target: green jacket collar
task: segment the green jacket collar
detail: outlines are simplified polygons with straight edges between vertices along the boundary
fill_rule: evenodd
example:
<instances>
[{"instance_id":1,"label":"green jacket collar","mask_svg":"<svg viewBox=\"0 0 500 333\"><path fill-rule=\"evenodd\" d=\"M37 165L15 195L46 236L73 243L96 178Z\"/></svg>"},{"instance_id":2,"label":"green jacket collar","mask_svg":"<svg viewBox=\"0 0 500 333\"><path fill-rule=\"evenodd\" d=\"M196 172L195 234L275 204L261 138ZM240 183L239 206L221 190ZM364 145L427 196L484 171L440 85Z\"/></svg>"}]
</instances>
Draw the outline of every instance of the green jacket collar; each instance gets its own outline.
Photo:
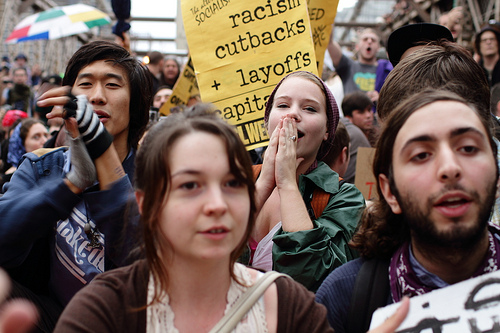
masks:
<instances>
[{"instance_id":1,"label":"green jacket collar","mask_svg":"<svg viewBox=\"0 0 500 333\"><path fill-rule=\"evenodd\" d=\"M339 192L339 175L323 162L318 162L318 167L308 174L299 176L299 188L301 193L304 193L305 184L304 177L312 182L318 187L324 190L325 192L333 194Z\"/></svg>"}]
</instances>

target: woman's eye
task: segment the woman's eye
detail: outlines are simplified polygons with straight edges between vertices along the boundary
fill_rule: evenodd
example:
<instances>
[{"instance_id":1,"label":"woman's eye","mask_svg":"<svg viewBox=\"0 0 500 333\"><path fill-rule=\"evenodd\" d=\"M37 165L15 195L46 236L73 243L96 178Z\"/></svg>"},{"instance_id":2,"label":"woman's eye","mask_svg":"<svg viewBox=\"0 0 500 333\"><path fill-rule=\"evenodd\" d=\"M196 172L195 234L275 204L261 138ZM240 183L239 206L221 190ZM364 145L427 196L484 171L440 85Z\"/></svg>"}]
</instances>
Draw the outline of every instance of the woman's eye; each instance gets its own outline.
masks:
<instances>
[{"instance_id":1,"label":"woman's eye","mask_svg":"<svg viewBox=\"0 0 500 333\"><path fill-rule=\"evenodd\" d=\"M317 110L315 108L311 107L306 107L306 110L310 112L317 112Z\"/></svg>"},{"instance_id":2,"label":"woman's eye","mask_svg":"<svg viewBox=\"0 0 500 333\"><path fill-rule=\"evenodd\" d=\"M234 188L239 188L243 186L243 183L240 181L236 179L231 179L233 180L229 180L226 184L226 186Z\"/></svg>"},{"instance_id":3,"label":"woman's eye","mask_svg":"<svg viewBox=\"0 0 500 333\"><path fill-rule=\"evenodd\" d=\"M283 103L279 104L277 104L276 107L279 108L286 108L289 106L287 104Z\"/></svg>"},{"instance_id":4,"label":"woman's eye","mask_svg":"<svg viewBox=\"0 0 500 333\"><path fill-rule=\"evenodd\" d=\"M194 182L188 182L181 184L180 188L188 190L190 190L198 188L198 184Z\"/></svg>"}]
</instances>

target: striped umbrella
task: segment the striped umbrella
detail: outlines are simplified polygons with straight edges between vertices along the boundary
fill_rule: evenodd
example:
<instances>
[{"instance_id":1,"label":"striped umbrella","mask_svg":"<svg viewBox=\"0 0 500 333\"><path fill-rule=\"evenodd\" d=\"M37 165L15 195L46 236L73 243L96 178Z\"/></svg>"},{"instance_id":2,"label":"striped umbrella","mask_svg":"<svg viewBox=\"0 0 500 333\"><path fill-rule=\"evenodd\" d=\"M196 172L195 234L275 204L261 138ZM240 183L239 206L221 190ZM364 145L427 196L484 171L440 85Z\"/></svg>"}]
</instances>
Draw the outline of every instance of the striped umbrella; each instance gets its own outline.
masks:
<instances>
[{"instance_id":1,"label":"striped umbrella","mask_svg":"<svg viewBox=\"0 0 500 333\"><path fill-rule=\"evenodd\" d=\"M19 23L5 41L7 43L14 43L42 39L54 39L86 32L92 27L105 25L111 23L109 16L96 8L82 4L76 4L67 6L57 7L35 14L28 16Z\"/></svg>"}]
</instances>

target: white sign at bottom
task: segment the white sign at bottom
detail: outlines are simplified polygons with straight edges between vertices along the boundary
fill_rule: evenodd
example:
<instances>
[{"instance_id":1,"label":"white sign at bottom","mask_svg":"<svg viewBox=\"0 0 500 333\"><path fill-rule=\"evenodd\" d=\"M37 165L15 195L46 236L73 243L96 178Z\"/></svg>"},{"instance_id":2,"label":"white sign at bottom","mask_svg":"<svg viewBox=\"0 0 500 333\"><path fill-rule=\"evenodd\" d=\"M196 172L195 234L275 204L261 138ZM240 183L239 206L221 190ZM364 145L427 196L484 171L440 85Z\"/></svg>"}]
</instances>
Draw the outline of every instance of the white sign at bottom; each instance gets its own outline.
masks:
<instances>
[{"instance_id":1,"label":"white sign at bottom","mask_svg":"<svg viewBox=\"0 0 500 333\"><path fill-rule=\"evenodd\" d=\"M398 333L421 332L444 333L468 332L475 333L491 333L500 332L500 271L496 271L437 290L424 295L413 297L410 301L410 309L407 317L397 330ZM374 312L370 329L378 326L394 313L400 304L389 305Z\"/></svg>"}]
</instances>

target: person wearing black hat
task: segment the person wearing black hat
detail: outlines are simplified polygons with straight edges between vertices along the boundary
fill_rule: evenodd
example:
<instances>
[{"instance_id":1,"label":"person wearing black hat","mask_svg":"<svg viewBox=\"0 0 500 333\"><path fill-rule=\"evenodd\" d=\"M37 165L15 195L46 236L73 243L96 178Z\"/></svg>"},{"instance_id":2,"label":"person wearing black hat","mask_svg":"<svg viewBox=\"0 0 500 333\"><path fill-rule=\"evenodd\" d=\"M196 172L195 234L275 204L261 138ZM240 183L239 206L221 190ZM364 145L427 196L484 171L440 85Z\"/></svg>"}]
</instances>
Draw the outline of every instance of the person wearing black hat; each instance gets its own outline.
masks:
<instances>
[{"instance_id":1,"label":"person wearing black hat","mask_svg":"<svg viewBox=\"0 0 500 333\"><path fill-rule=\"evenodd\" d=\"M28 60L26 55L23 53L19 53L14 59L16 63L15 67L26 67L26 64Z\"/></svg>"},{"instance_id":2,"label":"person wearing black hat","mask_svg":"<svg viewBox=\"0 0 500 333\"><path fill-rule=\"evenodd\" d=\"M3 56L1 61L0 62L0 68L1 74L6 75L8 75L11 67L10 60L8 56Z\"/></svg>"},{"instance_id":3,"label":"person wearing black hat","mask_svg":"<svg viewBox=\"0 0 500 333\"><path fill-rule=\"evenodd\" d=\"M500 81L500 66L499 62L500 58L500 30L492 25L486 24L476 35L474 41L475 52L480 56L479 63L487 76L490 87L491 87Z\"/></svg>"},{"instance_id":4,"label":"person wearing black hat","mask_svg":"<svg viewBox=\"0 0 500 333\"><path fill-rule=\"evenodd\" d=\"M479 65L473 58L468 50L456 43L444 39L436 42L432 42L423 47L407 54L391 72L380 92L380 98L377 107L377 113L380 121L383 122L403 100L425 89L445 89L453 92L461 96L469 102L475 105L485 119L491 120L491 115L489 111L490 91L487 80Z\"/></svg>"},{"instance_id":5,"label":"person wearing black hat","mask_svg":"<svg viewBox=\"0 0 500 333\"><path fill-rule=\"evenodd\" d=\"M28 63L27 65L28 60L27 56L23 53L18 53L14 59L14 62L12 66L12 70L16 69L17 68L24 68L26 71L28 78L31 78L31 68L29 68ZM31 82L29 82L29 85L31 85Z\"/></svg>"},{"instance_id":6,"label":"person wearing black hat","mask_svg":"<svg viewBox=\"0 0 500 333\"><path fill-rule=\"evenodd\" d=\"M387 51L389 59L394 67L405 57L416 50L425 46L427 43L444 39L453 42L453 35L449 29L442 25L431 23L417 23L403 26L392 32L389 37L387 43Z\"/></svg>"}]
</instances>

